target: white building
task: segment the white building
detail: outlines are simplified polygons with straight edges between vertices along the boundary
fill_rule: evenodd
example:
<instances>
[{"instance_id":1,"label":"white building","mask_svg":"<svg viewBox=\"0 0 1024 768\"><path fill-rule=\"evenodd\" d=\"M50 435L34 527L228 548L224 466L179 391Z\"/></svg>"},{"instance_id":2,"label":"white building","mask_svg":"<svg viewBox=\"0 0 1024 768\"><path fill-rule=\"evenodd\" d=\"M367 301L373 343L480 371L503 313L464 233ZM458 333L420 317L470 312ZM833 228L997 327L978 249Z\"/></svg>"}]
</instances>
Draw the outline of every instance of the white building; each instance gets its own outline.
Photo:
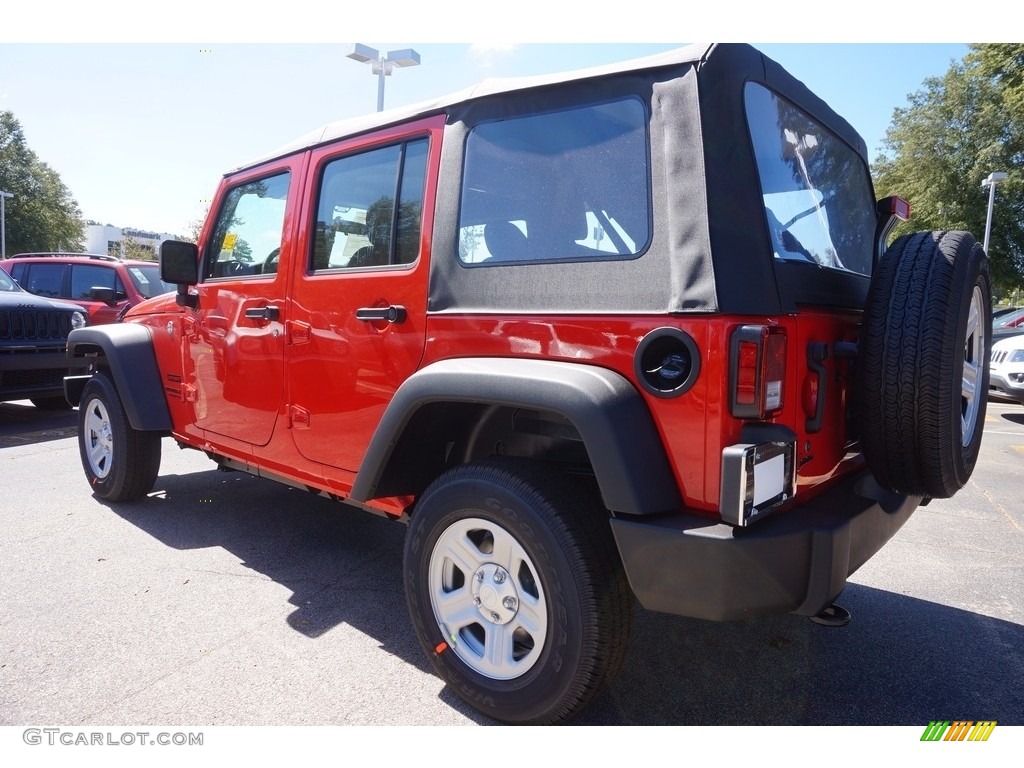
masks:
<instances>
[{"instance_id":1,"label":"white building","mask_svg":"<svg viewBox=\"0 0 1024 768\"><path fill-rule=\"evenodd\" d=\"M87 253L107 254L121 258L125 257L125 239L129 238L140 246L152 250L154 259L158 257L160 244L169 239L176 239L175 235L114 226L91 223L86 223L84 247Z\"/></svg>"}]
</instances>

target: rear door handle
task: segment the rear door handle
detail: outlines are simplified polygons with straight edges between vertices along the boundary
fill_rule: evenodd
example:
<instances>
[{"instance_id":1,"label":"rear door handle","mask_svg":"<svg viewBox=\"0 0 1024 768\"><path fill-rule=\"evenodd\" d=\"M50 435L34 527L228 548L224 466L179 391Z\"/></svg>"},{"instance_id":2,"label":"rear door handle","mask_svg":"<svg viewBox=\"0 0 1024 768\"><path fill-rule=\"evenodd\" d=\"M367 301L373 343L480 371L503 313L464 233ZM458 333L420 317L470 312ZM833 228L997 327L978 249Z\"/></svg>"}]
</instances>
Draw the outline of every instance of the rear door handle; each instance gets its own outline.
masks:
<instances>
[{"instance_id":1,"label":"rear door handle","mask_svg":"<svg viewBox=\"0 0 1024 768\"><path fill-rule=\"evenodd\" d=\"M263 307L249 308L245 309L245 317L249 319L254 319L268 321L279 321L280 313L278 306L268 305Z\"/></svg>"},{"instance_id":2,"label":"rear door handle","mask_svg":"<svg viewBox=\"0 0 1024 768\"><path fill-rule=\"evenodd\" d=\"M401 323L405 321L407 317L407 311L403 306L397 305L390 305L385 307L370 307L360 308L356 310L356 318L364 322L381 321L386 321L390 323Z\"/></svg>"}]
</instances>

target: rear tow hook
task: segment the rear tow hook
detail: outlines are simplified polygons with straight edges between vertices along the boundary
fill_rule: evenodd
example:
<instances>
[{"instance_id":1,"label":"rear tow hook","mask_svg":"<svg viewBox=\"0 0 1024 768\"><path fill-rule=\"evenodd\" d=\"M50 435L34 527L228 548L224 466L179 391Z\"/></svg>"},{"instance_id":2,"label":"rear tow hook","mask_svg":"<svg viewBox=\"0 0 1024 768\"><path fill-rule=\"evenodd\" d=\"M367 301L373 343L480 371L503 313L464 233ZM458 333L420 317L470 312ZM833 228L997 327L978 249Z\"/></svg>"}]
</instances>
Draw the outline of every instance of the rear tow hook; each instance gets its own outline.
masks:
<instances>
[{"instance_id":1,"label":"rear tow hook","mask_svg":"<svg viewBox=\"0 0 1024 768\"><path fill-rule=\"evenodd\" d=\"M846 626L852 618L850 612L837 604L833 603L825 608L815 616L810 617L811 621L823 626L832 627L839 627Z\"/></svg>"}]
</instances>

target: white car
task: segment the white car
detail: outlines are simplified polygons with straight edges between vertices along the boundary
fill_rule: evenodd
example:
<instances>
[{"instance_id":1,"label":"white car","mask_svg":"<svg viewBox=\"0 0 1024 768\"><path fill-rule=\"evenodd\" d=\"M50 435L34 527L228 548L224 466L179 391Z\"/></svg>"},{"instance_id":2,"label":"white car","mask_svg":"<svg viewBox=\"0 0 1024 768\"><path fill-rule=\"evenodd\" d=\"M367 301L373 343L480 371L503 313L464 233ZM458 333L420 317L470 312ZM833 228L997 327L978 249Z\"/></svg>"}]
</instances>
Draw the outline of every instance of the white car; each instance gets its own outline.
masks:
<instances>
[{"instance_id":1,"label":"white car","mask_svg":"<svg viewBox=\"0 0 1024 768\"><path fill-rule=\"evenodd\" d=\"M1024 335L1004 339L993 344L990 365L990 393L1011 398L1024 404Z\"/></svg>"}]
</instances>

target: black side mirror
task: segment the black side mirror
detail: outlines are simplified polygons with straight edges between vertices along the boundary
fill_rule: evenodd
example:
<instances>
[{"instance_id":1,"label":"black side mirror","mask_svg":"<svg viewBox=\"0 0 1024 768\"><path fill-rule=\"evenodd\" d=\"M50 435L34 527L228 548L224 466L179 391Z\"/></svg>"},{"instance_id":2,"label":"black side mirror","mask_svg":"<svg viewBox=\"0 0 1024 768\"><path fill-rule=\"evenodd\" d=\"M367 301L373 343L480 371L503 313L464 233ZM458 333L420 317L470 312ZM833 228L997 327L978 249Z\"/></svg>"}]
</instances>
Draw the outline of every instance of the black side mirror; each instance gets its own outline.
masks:
<instances>
[{"instance_id":1,"label":"black side mirror","mask_svg":"<svg viewBox=\"0 0 1024 768\"><path fill-rule=\"evenodd\" d=\"M115 289L110 287L92 286L88 295L92 301L101 301L108 305L112 306L117 303L117 297Z\"/></svg>"},{"instance_id":2,"label":"black side mirror","mask_svg":"<svg viewBox=\"0 0 1024 768\"><path fill-rule=\"evenodd\" d=\"M194 308L198 305L198 297L189 293L189 287L198 284L198 249L195 244L179 241L168 240L163 242L160 247L160 272L161 278L165 283L177 284L177 292L176 303L180 306L186 306Z\"/></svg>"},{"instance_id":3,"label":"black side mirror","mask_svg":"<svg viewBox=\"0 0 1024 768\"><path fill-rule=\"evenodd\" d=\"M165 282L174 284L191 286L198 283L198 249L195 244L179 241L168 240L163 242L160 247L160 269L161 279Z\"/></svg>"}]
</instances>

